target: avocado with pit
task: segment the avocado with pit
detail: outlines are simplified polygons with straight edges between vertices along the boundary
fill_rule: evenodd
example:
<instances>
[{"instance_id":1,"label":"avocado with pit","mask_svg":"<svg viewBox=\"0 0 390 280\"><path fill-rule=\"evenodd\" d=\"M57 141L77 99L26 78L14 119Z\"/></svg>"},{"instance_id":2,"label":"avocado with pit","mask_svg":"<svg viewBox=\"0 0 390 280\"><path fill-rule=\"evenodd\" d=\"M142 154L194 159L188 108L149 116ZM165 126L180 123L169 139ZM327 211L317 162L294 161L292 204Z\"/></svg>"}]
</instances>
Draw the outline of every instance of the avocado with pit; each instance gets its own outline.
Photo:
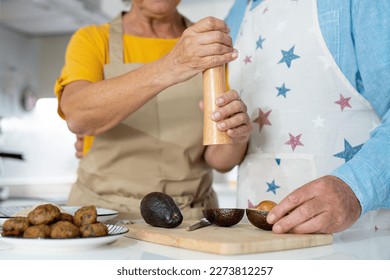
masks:
<instances>
[{"instance_id":1,"label":"avocado with pit","mask_svg":"<svg viewBox=\"0 0 390 280\"><path fill-rule=\"evenodd\" d=\"M150 225L155 227L172 228L179 226L182 222L183 218L182 214L179 208L171 196L161 192L153 192L146 195L142 200L140 206L141 215L145 222Z\"/></svg>"}]
</instances>

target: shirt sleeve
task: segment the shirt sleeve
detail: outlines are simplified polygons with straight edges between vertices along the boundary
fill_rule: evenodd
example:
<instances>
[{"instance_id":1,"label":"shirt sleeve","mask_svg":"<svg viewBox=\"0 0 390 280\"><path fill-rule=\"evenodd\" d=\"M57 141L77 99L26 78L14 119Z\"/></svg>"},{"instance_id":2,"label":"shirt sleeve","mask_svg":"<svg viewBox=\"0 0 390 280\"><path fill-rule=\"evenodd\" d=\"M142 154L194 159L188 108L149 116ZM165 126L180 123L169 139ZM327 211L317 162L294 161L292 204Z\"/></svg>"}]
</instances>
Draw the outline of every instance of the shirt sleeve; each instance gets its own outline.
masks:
<instances>
[{"instance_id":1,"label":"shirt sleeve","mask_svg":"<svg viewBox=\"0 0 390 280\"><path fill-rule=\"evenodd\" d=\"M353 34L355 45L356 60L359 68L358 77L360 92L371 104L382 120L379 126L373 130L369 139L355 157L335 170L332 175L337 176L349 185L357 196L362 206L362 213L381 208L390 208L390 84L390 0L380 0L373 2L369 0L356 0L352 8Z\"/></svg>"},{"instance_id":2,"label":"shirt sleeve","mask_svg":"<svg viewBox=\"0 0 390 280\"><path fill-rule=\"evenodd\" d=\"M65 58L65 63L60 76L57 79L55 85L54 90L59 102L60 102L63 89L69 83L79 80L84 80L92 82L96 82L103 79L103 68L105 63L107 63L107 56L108 36L102 27L89 26L80 29L72 36L67 47ZM64 118L65 117L58 106L58 112L60 116Z\"/></svg>"}]
</instances>

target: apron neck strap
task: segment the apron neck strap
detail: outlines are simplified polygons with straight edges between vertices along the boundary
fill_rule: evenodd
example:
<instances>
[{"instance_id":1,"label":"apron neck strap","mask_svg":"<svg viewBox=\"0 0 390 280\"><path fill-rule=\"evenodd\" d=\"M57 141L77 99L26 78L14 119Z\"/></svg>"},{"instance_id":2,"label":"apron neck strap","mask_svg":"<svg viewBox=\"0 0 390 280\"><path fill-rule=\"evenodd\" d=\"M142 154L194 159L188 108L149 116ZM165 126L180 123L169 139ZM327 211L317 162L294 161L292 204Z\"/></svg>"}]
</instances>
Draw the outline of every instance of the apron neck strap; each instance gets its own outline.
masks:
<instances>
[{"instance_id":1,"label":"apron neck strap","mask_svg":"<svg viewBox=\"0 0 390 280\"><path fill-rule=\"evenodd\" d=\"M123 46L123 35L122 20L123 12L122 12L116 16L111 22L110 24L109 39L109 58L110 64L113 63L122 64L124 63Z\"/></svg>"}]
</instances>

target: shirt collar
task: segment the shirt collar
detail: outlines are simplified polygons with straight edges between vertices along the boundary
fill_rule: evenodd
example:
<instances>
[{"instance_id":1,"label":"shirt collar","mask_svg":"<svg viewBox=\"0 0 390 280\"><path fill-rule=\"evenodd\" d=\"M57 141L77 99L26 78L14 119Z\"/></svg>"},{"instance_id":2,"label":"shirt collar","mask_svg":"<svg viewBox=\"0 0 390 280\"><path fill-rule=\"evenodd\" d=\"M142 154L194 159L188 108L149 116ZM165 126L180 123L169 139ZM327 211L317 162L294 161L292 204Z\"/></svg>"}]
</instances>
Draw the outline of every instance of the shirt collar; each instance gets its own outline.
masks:
<instances>
[{"instance_id":1,"label":"shirt collar","mask_svg":"<svg viewBox=\"0 0 390 280\"><path fill-rule=\"evenodd\" d=\"M265 0L252 0L252 5L250 9L251 10L253 10L255 8Z\"/></svg>"}]
</instances>

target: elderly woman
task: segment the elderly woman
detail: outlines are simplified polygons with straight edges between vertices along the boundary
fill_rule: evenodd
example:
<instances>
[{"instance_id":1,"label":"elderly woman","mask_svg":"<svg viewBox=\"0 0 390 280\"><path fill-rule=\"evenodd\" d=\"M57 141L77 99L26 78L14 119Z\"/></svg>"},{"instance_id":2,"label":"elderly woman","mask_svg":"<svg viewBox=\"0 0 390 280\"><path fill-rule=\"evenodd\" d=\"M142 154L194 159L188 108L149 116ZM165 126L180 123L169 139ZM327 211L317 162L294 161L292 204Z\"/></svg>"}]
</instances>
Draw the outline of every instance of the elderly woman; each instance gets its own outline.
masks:
<instances>
[{"instance_id":1,"label":"elderly woman","mask_svg":"<svg viewBox=\"0 0 390 280\"><path fill-rule=\"evenodd\" d=\"M228 63L237 57L227 27L223 21L211 17L203 19L193 25L176 10L180 0L133 0L130 11L121 14L110 23L82 28L75 33L68 46L65 65L55 87L59 103L58 112L73 133L84 136L84 154L78 170L78 178L71 191L67 204L74 205L92 204L128 213L133 217L139 217L139 205L142 198L151 191L161 191L173 197L183 212L185 218L198 217L201 209L217 206L217 199L212 187L212 168L223 172L231 169L243 159L252 127L244 104L235 91L229 91L217 101L218 109L211 116L221 130L226 131L233 141L230 145L202 146L203 114L198 105L202 99L202 86L200 73L206 69Z\"/></svg>"}]
</instances>

